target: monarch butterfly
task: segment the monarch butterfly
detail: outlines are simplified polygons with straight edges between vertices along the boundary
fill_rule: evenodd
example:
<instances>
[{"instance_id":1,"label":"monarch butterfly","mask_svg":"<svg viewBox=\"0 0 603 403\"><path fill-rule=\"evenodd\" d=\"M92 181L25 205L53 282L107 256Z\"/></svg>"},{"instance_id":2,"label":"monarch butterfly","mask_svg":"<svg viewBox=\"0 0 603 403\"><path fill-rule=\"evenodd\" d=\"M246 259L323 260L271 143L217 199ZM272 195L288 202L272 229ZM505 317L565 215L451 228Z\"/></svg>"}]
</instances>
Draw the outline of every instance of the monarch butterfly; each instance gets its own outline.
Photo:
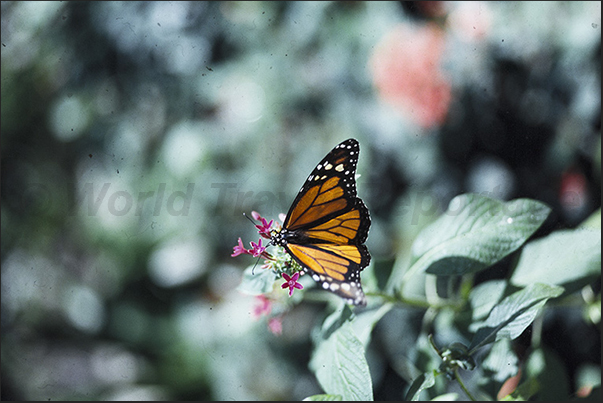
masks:
<instances>
[{"instance_id":1,"label":"monarch butterfly","mask_svg":"<svg viewBox=\"0 0 603 403\"><path fill-rule=\"evenodd\" d=\"M367 247L363 244L367 238L371 222L369 212L363 201L357 196L355 176L359 153L359 142L354 139L348 139L333 148L314 169L305 182L290 208L280 230L274 230L271 235L271 243L285 248L287 252L322 288L342 297L350 304L366 306L366 299L360 283L360 271L369 264L371 257Z\"/></svg>"}]
</instances>

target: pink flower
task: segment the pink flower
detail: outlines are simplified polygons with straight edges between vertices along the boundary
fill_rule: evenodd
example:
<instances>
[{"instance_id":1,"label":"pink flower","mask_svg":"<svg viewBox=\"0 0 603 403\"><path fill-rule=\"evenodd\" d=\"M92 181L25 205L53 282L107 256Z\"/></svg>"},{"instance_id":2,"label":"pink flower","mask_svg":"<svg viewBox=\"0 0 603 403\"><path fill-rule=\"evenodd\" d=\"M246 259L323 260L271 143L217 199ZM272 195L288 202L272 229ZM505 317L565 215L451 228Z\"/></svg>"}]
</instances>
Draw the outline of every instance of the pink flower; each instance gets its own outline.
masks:
<instances>
[{"instance_id":1,"label":"pink flower","mask_svg":"<svg viewBox=\"0 0 603 403\"><path fill-rule=\"evenodd\" d=\"M250 242L252 247L250 251L251 254L255 257L261 256L265 256L265 253L266 247L262 246L262 242L261 237L256 245L255 241Z\"/></svg>"},{"instance_id":2,"label":"pink flower","mask_svg":"<svg viewBox=\"0 0 603 403\"><path fill-rule=\"evenodd\" d=\"M259 221L262 217L261 216L258 212L254 211L252 211L251 214L254 219Z\"/></svg>"},{"instance_id":3,"label":"pink flower","mask_svg":"<svg viewBox=\"0 0 603 403\"><path fill-rule=\"evenodd\" d=\"M383 100L427 129L445 122L451 100L451 85L441 70L441 61L445 46L444 31L432 23L418 27L402 24L387 34L377 46L370 60L370 67L378 93Z\"/></svg>"},{"instance_id":4,"label":"pink flower","mask_svg":"<svg viewBox=\"0 0 603 403\"><path fill-rule=\"evenodd\" d=\"M275 335L279 335L282 334L282 317L278 316L280 317L274 317L269 320L268 325L269 330Z\"/></svg>"},{"instance_id":5,"label":"pink flower","mask_svg":"<svg viewBox=\"0 0 603 403\"><path fill-rule=\"evenodd\" d=\"M241 238L239 236L238 241L238 245L234 246L232 255L230 256L235 257L242 254L249 254L255 257L261 257L267 260L273 260L273 257L266 251L266 247L262 245L262 241L260 237L258 243L250 242L252 249L245 249L242 242Z\"/></svg>"},{"instance_id":6,"label":"pink flower","mask_svg":"<svg viewBox=\"0 0 603 403\"><path fill-rule=\"evenodd\" d=\"M257 227L258 229L259 234L265 238L271 238L270 231L271 227L273 223L272 219L269 223L265 218L261 218L262 225L256 225L256 229Z\"/></svg>"},{"instance_id":7,"label":"pink flower","mask_svg":"<svg viewBox=\"0 0 603 403\"><path fill-rule=\"evenodd\" d=\"M233 257L235 257L242 254L251 254L250 251L246 250L243 245L241 238L239 236L238 241L238 245L234 246L233 251L234 252L230 255Z\"/></svg>"},{"instance_id":8,"label":"pink flower","mask_svg":"<svg viewBox=\"0 0 603 403\"><path fill-rule=\"evenodd\" d=\"M258 318L264 315L269 315L271 311L272 307L272 303L271 302L268 298L263 295L260 295L256 296L257 305L254 306L253 311L253 317Z\"/></svg>"},{"instance_id":9,"label":"pink flower","mask_svg":"<svg viewBox=\"0 0 603 403\"><path fill-rule=\"evenodd\" d=\"M257 212L252 210L251 214L254 219L258 221L261 221L262 225L255 225L258 230L259 234L263 237L268 239L272 238L270 233L272 224L273 224L273 219L269 222L264 218Z\"/></svg>"},{"instance_id":10,"label":"pink flower","mask_svg":"<svg viewBox=\"0 0 603 403\"><path fill-rule=\"evenodd\" d=\"M282 273L282 277L287 281L281 285L281 289L289 288L289 296L292 296L292 294L295 288L299 289L303 289L303 286L299 283L297 281L299 277L299 272L295 273L291 277L285 273Z\"/></svg>"}]
</instances>

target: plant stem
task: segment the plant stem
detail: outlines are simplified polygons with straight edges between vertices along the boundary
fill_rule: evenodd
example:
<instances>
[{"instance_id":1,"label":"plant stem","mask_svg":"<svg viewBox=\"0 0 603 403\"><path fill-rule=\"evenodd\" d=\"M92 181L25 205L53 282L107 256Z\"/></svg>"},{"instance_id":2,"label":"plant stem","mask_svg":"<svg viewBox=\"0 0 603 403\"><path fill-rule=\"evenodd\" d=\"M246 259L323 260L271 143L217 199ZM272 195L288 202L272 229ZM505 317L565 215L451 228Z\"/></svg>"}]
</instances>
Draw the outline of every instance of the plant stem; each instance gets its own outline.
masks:
<instances>
[{"instance_id":1,"label":"plant stem","mask_svg":"<svg viewBox=\"0 0 603 403\"><path fill-rule=\"evenodd\" d=\"M469 391L464 384L458 372L458 369L455 369L454 372L456 381L458 382L460 386L469 398L472 401L476 401L476 400Z\"/></svg>"},{"instance_id":2,"label":"plant stem","mask_svg":"<svg viewBox=\"0 0 603 403\"><path fill-rule=\"evenodd\" d=\"M439 356L441 358L442 358L442 354L436 345L434 340L433 339L433 335L431 334L428 335L428 340L430 343L432 347L436 352Z\"/></svg>"}]
</instances>

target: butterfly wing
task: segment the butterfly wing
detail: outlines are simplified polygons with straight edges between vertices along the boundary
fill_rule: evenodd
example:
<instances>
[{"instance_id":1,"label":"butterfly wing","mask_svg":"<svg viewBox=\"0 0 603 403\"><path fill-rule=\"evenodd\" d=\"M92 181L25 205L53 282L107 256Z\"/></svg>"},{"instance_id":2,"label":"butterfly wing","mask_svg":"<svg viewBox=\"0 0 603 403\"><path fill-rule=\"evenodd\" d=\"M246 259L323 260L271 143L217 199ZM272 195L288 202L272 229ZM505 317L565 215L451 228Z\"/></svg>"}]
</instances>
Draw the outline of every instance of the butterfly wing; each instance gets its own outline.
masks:
<instances>
[{"instance_id":1,"label":"butterfly wing","mask_svg":"<svg viewBox=\"0 0 603 403\"><path fill-rule=\"evenodd\" d=\"M328 290L343 298L350 304L366 306L366 298L363 292L360 281L360 272L370 261L370 255L365 245L308 244L304 245L289 243L284 247L291 255L312 277L323 289Z\"/></svg>"},{"instance_id":2,"label":"butterfly wing","mask_svg":"<svg viewBox=\"0 0 603 403\"><path fill-rule=\"evenodd\" d=\"M337 146L316 166L302 187L291 207L284 222L279 243L284 246L289 253L314 279L323 288L331 291L354 304L365 305L366 301L360 283L360 271L370 263L370 253L363 244L367 237L371 221L368 210L362 200L357 197L355 175L359 152L359 143L354 139L348 139Z\"/></svg>"},{"instance_id":3,"label":"butterfly wing","mask_svg":"<svg viewBox=\"0 0 603 403\"><path fill-rule=\"evenodd\" d=\"M347 237L347 244L361 244L366 240L371 221L368 210L361 199L357 197L355 176L359 152L359 143L354 139L348 139L337 146L318 164L309 176L293 202L282 227L290 231L315 231L307 235L319 237L319 229L335 228L338 221L343 217L345 225L353 226L354 235ZM339 243L331 238L326 240Z\"/></svg>"}]
</instances>

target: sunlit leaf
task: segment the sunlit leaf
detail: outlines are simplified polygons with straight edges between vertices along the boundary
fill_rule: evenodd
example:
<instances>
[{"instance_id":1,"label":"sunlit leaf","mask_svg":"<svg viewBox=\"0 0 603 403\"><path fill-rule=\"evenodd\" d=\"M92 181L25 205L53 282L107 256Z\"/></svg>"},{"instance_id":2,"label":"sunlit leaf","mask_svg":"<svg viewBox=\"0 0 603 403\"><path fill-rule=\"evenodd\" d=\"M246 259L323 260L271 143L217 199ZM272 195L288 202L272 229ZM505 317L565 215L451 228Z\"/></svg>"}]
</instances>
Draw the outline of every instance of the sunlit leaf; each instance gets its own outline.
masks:
<instances>
[{"instance_id":1,"label":"sunlit leaf","mask_svg":"<svg viewBox=\"0 0 603 403\"><path fill-rule=\"evenodd\" d=\"M318 381L325 392L331 395L341 395L344 400L373 400L372 383L363 345L354 332L350 322L346 321L329 335L327 339L319 340L312 356L310 367L315 374Z\"/></svg>"},{"instance_id":2,"label":"sunlit leaf","mask_svg":"<svg viewBox=\"0 0 603 403\"><path fill-rule=\"evenodd\" d=\"M277 278L276 274L272 270L268 270L257 267L253 271L253 266L249 266L244 272L242 280L237 289L239 291L251 295L260 295L272 291L274 283Z\"/></svg>"},{"instance_id":3,"label":"sunlit leaf","mask_svg":"<svg viewBox=\"0 0 603 403\"><path fill-rule=\"evenodd\" d=\"M537 282L556 285L562 285L570 291L578 288L588 283L601 274L601 229L577 229L573 230L557 231L546 237L530 243L523 250L517 267L511 278L512 283L519 286L523 286Z\"/></svg>"},{"instance_id":4,"label":"sunlit leaf","mask_svg":"<svg viewBox=\"0 0 603 403\"><path fill-rule=\"evenodd\" d=\"M360 340L366 348L370 342L372 330L381 318L395 306L387 302L376 310L365 311L358 314L352 324L355 332Z\"/></svg>"},{"instance_id":5,"label":"sunlit leaf","mask_svg":"<svg viewBox=\"0 0 603 403\"><path fill-rule=\"evenodd\" d=\"M321 340L325 340L329 338L331 334L341 327L344 323L349 322L356 319L353 317L355 316L349 306L341 301L341 309L336 310L325 318L320 328L315 329L315 333L313 337L317 345Z\"/></svg>"},{"instance_id":6,"label":"sunlit leaf","mask_svg":"<svg viewBox=\"0 0 603 403\"><path fill-rule=\"evenodd\" d=\"M451 393L453 392L449 393L446 393L435 397L430 401L455 401L459 400L459 395L456 393Z\"/></svg>"},{"instance_id":7,"label":"sunlit leaf","mask_svg":"<svg viewBox=\"0 0 603 403\"><path fill-rule=\"evenodd\" d=\"M538 201L527 199L518 199L506 203L476 194L467 194L456 197L451 201L447 211L417 237L412 249L414 263L406 274L407 277L417 272L425 271L438 275L458 275L480 271L492 265L519 248L540 226L549 214L550 208Z\"/></svg>"},{"instance_id":8,"label":"sunlit leaf","mask_svg":"<svg viewBox=\"0 0 603 403\"><path fill-rule=\"evenodd\" d=\"M409 389L406 396L406 400L411 401L419 401L421 398L421 394L423 391L432 387L435 385L435 374L433 371L429 371L420 375L414 380Z\"/></svg>"},{"instance_id":9,"label":"sunlit leaf","mask_svg":"<svg viewBox=\"0 0 603 403\"><path fill-rule=\"evenodd\" d=\"M507 280L493 280L478 285L473 288L470 293L469 300L472 310L472 318L474 321L486 318L493 308L502 298L507 287Z\"/></svg>"},{"instance_id":10,"label":"sunlit leaf","mask_svg":"<svg viewBox=\"0 0 603 403\"><path fill-rule=\"evenodd\" d=\"M557 297L562 294L564 289L558 286L552 286L544 284L531 284L523 289L512 294L504 299L493 308L485 322L481 328L479 328L470 346L471 350L478 346L486 344L505 337L512 339L516 338L531 324L542 308L548 299Z\"/></svg>"},{"instance_id":11,"label":"sunlit leaf","mask_svg":"<svg viewBox=\"0 0 603 403\"><path fill-rule=\"evenodd\" d=\"M305 401L341 401L343 400L341 395L320 394L310 396L302 400Z\"/></svg>"},{"instance_id":12,"label":"sunlit leaf","mask_svg":"<svg viewBox=\"0 0 603 403\"><path fill-rule=\"evenodd\" d=\"M596 229L601 230L601 208L598 209L598 210L593 213L585 220L580 224L579 228Z\"/></svg>"},{"instance_id":13,"label":"sunlit leaf","mask_svg":"<svg viewBox=\"0 0 603 403\"><path fill-rule=\"evenodd\" d=\"M492 373L491 377L498 382L503 382L507 379L516 375L518 371L518 360L517 356L513 350L509 339L502 339L494 343L487 356L482 363L482 367Z\"/></svg>"}]
</instances>

